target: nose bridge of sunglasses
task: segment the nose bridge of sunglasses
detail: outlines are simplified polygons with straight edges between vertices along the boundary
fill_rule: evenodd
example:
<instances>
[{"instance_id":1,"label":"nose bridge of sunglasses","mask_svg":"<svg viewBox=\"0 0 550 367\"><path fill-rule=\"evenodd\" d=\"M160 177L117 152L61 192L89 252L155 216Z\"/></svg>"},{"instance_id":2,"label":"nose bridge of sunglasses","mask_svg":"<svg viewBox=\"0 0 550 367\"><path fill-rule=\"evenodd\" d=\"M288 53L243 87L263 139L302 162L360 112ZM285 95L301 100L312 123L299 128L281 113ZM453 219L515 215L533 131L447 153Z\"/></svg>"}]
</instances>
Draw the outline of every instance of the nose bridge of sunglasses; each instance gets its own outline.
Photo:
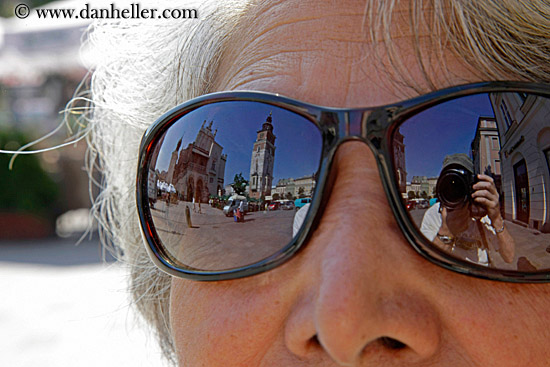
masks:
<instances>
[{"instance_id":1,"label":"nose bridge of sunglasses","mask_svg":"<svg viewBox=\"0 0 550 367\"><path fill-rule=\"evenodd\" d=\"M369 116L371 110L365 110L354 109L350 110L323 111L320 117L321 125L326 128L341 139L352 138L350 137L363 138L366 136L365 123Z\"/></svg>"},{"instance_id":2,"label":"nose bridge of sunglasses","mask_svg":"<svg viewBox=\"0 0 550 367\"><path fill-rule=\"evenodd\" d=\"M362 116L361 123L362 131L363 135L376 149L380 149L388 127L396 111L396 108L378 108L373 110L364 111Z\"/></svg>"}]
</instances>

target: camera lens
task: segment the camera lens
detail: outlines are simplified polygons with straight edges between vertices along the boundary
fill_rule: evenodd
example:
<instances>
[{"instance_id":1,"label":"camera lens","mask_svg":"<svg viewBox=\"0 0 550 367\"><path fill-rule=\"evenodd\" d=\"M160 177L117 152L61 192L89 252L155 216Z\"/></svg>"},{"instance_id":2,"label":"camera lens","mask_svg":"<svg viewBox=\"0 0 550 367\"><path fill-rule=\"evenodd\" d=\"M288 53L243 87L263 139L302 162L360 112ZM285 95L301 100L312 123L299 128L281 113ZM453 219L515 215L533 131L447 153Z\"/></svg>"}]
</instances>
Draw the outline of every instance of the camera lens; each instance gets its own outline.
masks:
<instances>
[{"instance_id":1,"label":"camera lens","mask_svg":"<svg viewBox=\"0 0 550 367\"><path fill-rule=\"evenodd\" d=\"M437 194L442 205L449 209L457 209L465 205L468 201L470 189L466 174L461 170L456 170L452 169L443 173L438 180L436 188Z\"/></svg>"}]
</instances>

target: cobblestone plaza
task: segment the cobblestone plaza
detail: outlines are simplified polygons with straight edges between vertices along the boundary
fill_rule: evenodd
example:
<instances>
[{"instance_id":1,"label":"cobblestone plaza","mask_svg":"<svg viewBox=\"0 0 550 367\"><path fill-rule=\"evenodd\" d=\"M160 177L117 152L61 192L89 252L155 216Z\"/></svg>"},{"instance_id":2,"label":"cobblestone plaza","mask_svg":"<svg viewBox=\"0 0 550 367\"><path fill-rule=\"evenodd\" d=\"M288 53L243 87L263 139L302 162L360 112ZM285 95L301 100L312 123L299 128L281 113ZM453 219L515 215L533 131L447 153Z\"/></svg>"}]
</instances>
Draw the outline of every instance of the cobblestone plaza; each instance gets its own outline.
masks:
<instances>
[{"instance_id":1,"label":"cobblestone plaza","mask_svg":"<svg viewBox=\"0 0 550 367\"><path fill-rule=\"evenodd\" d=\"M219 269L227 269L256 262L273 254L289 243L292 238L292 229L294 214L294 210L284 210L249 212L244 216L244 222L235 222L233 216L227 217L220 209L214 208L206 204L202 204L199 213L199 205L195 203L195 212L191 202L180 201L176 204L167 204L163 201L157 201L151 213L159 236L169 251L171 256L178 260L186 259L186 265L206 270ZM186 219L185 209L189 207L190 223Z\"/></svg>"}]
</instances>

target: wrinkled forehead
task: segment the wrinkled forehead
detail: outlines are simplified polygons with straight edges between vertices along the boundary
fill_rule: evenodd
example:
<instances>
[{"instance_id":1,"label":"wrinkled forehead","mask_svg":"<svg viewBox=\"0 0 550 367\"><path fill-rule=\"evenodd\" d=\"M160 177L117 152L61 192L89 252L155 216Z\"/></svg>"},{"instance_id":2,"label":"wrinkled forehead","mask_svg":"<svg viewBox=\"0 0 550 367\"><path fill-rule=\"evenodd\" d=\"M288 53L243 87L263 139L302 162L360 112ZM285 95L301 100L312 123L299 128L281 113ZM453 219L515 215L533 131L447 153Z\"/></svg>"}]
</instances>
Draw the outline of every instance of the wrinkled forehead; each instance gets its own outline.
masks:
<instances>
[{"instance_id":1,"label":"wrinkled forehead","mask_svg":"<svg viewBox=\"0 0 550 367\"><path fill-rule=\"evenodd\" d=\"M263 3L251 7L228 43L216 83L218 89L241 89L266 90L297 98L304 95L307 88L308 102L337 106L365 106L365 99L371 105L388 103L387 95L381 95L380 90L395 96L394 100L408 98L417 94L413 88L401 86L397 91L395 85L400 79L387 53L388 43L372 41L371 32L375 31L366 13L366 3L362 1L284 1ZM425 86L424 74L416 59L415 41L420 48L428 30L419 29L416 38L412 36L407 2L401 2L391 13L391 47L398 55L397 63L405 65L415 81L411 84ZM431 77L445 79L440 62L434 62L430 69Z\"/></svg>"}]
</instances>

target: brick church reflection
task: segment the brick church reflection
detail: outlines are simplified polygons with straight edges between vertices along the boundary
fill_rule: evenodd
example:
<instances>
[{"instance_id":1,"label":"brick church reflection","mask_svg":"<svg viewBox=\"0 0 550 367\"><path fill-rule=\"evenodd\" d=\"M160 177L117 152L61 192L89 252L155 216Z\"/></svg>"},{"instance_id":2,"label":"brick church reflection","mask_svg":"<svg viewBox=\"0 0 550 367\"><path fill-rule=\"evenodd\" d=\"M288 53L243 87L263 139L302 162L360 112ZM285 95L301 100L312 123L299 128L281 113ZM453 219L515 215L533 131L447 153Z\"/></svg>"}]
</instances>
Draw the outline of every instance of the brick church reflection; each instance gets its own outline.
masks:
<instances>
[{"instance_id":1,"label":"brick church reflection","mask_svg":"<svg viewBox=\"0 0 550 367\"><path fill-rule=\"evenodd\" d=\"M212 128L213 120L208 125L205 119L197 134L196 139L185 148L182 148L182 138L178 142L176 148L172 153L168 170L157 174L166 182L173 185L176 191L179 200L192 201L194 197L196 202L207 202L210 195L223 195L225 167L227 159L227 155L222 153L223 147L215 141L217 130L213 131Z\"/></svg>"}]
</instances>

